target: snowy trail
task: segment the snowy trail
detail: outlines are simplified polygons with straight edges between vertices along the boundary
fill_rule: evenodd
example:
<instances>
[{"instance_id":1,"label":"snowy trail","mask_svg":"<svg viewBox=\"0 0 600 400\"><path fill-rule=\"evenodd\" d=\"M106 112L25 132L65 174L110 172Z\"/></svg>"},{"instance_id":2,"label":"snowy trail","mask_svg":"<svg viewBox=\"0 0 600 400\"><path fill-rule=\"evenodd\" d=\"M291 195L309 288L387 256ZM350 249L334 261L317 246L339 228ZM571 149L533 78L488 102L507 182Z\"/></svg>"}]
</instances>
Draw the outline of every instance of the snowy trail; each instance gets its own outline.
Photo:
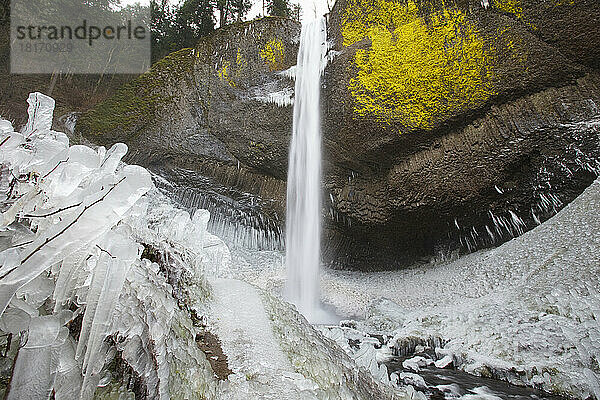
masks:
<instances>
[{"instance_id":1,"label":"snowy trail","mask_svg":"<svg viewBox=\"0 0 600 400\"><path fill-rule=\"evenodd\" d=\"M209 318L214 331L221 341L222 348L228 359L229 368L235 373L229 377L229 381L233 381L237 384L230 386L236 390L227 394L226 398L235 399L280 399L313 398L307 390L315 388L314 383L295 372L287 356L282 350L272 331L271 322L265 311L261 297L255 287L242 281L231 279L217 279L211 282L214 292L214 300Z\"/></svg>"}]
</instances>

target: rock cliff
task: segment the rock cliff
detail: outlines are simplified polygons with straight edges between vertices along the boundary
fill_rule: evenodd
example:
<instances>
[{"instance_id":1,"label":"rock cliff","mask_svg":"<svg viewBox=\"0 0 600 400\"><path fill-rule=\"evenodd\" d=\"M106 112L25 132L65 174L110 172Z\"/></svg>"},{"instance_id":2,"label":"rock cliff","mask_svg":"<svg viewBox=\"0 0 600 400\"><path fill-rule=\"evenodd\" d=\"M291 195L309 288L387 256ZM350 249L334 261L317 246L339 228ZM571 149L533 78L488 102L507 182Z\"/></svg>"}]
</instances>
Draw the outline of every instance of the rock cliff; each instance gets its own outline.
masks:
<instances>
[{"instance_id":1,"label":"rock cliff","mask_svg":"<svg viewBox=\"0 0 600 400\"><path fill-rule=\"evenodd\" d=\"M600 17L600 3L589 1L527 1L513 0L440 2L436 1L338 0L329 18L330 62L325 74L324 101L324 134L329 168L326 177L330 210L329 251L335 264L359 266L364 269L397 267L435 253L445 256L454 249L469 250L498 243L523 232L548 217L588 186L598 172L599 140L597 123L600 79L596 71L600 35L594 27Z\"/></svg>"},{"instance_id":2,"label":"rock cliff","mask_svg":"<svg viewBox=\"0 0 600 400\"><path fill-rule=\"evenodd\" d=\"M338 0L328 18L329 51L322 92L324 156L325 261L336 267L368 269L398 268L423 258L498 244L535 226L583 191L599 172L600 32L600 3L592 0L455 0ZM196 48L180 50L157 63L150 72L122 88L117 95L81 117L76 127L84 136L102 144L124 141L132 147L132 161L151 166L181 168L196 171L222 186L251 193L260 198L261 211L274 225L283 222L287 150L292 122L293 76L300 26L285 19L267 18L226 28L199 42Z\"/></svg>"},{"instance_id":3,"label":"rock cliff","mask_svg":"<svg viewBox=\"0 0 600 400\"><path fill-rule=\"evenodd\" d=\"M293 102L293 70L296 60L300 25L292 20L270 17L255 21L235 24L218 30L211 36L201 39L195 48L183 49L171 54L155 64L149 72L119 89L116 95L78 119L76 130L86 138L105 146L120 141L128 144L131 154L127 161L152 167L195 171L211 179L214 188L221 188L221 194L228 195L228 190L248 192L265 200L259 206L267 219L278 221L284 215L285 179L287 167L287 147L291 133Z\"/></svg>"}]
</instances>

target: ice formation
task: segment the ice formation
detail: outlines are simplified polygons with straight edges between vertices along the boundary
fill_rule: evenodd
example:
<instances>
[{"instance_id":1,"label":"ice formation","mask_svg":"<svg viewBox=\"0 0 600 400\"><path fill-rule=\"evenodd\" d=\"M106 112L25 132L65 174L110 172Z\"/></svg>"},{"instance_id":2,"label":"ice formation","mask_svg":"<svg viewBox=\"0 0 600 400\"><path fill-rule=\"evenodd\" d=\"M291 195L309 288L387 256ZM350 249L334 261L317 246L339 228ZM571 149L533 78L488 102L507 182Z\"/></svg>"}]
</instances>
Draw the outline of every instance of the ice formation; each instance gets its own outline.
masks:
<instances>
[{"instance_id":1,"label":"ice formation","mask_svg":"<svg viewBox=\"0 0 600 400\"><path fill-rule=\"evenodd\" d=\"M275 92L271 92L253 97L253 99L269 104L274 104L280 107L290 106L294 104L294 93L292 89L288 88L283 89Z\"/></svg>"},{"instance_id":2,"label":"ice formation","mask_svg":"<svg viewBox=\"0 0 600 400\"><path fill-rule=\"evenodd\" d=\"M128 147L119 143L109 149L70 145L66 135L51 130L54 100L37 92L29 96L29 122L22 132L15 132L9 122L0 118L0 374L8 386L0 384L0 394L9 399L132 399L137 396L154 399L209 399L266 398L307 399L402 398L402 390L382 389L367 371L360 370L347 355L341 365L336 365L343 352L311 327L295 310L246 283L231 279L231 254L222 240L207 232L209 212L198 208L192 215L176 206L153 185L150 173L143 168L121 163ZM198 342L198 335L206 331L213 332L219 340L233 372L226 381L219 379ZM282 338L282 329L290 331Z\"/></svg>"},{"instance_id":3,"label":"ice formation","mask_svg":"<svg viewBox=\"0 0 600 400\"><path fill-rule=\"evenodd\" d=\"M600 398L600 314L600 220L597 215L600 204L600 180L597 180L579 197L553 217L534 229L494 249L470 254L458 260L438 265L421 266L402 271L364 274L329 271L321 280L325 299L346 314L367 317L361 330L395 333L389 347L400 354L409 339L436 342L440 366L452 360L455 366L472 374L497 378L519 385L526 385L577 398Z\"/></svg>"},{"instance_id":4,"label":"ice formation","mask_svg":"<svg viewBox=\"0 0 600 400\"><path fill-rule=\"evenodd\" d=\"M225 241L228 246L239 247L247 249L274 250L283 248L283 235L276 216L269 215L262 210L269 205L258 196L242 191L233 190L222 185L209 178L197 174L196 172L182 169L172 168L160 171L162 175L153 174L154 181L158 189L182 208L192 214L199 209L204 209L210 212L211 217L207 226L207 230ZM243 181L244 172L240 172L241 176L235 178Z\"/></svg>"},{"instance_id":5,"label":"ice formation","mask_svg":"<svg viewBox=\"0 0 600 400\"><path fill-rule=\"evenodd\" d=\"M2 243L0 275L0 329L5 335L7 352L17 346L15 365L7 395L8 399L47 398L52 391L57 399L91 399L99 385L123 392L119 379L110 375L110 363L127 363L133 375L142 379L147 394L154 398L170 398L169 392L181 385L182 399L216 393L216 384L204 356L195 345L191 317L180 309L178 302L192 307L210 296L210 288L204 278L204 266L227 265L228 250L221 242L204 252L203 244L211 241L205 232L208 215L200 209L192 218L186 213L175 209L155 190L149 173L141 167L125 165L120 162L128 148L118 143L108 150L101 147L96 150L83 146L69 146L66 135L51 130L54 101L38 92L29 96L29 122L21 133L14 132L10 123L2 119L0 152L2 200ZM164 259L160 264L169 266L168 278L159 272L159 264L140 258L144 249L153 246ZM185 290L180 284L181 275L186 277ZM191 397L190 388L198 389Z\"/></svg>"}]
</instances>

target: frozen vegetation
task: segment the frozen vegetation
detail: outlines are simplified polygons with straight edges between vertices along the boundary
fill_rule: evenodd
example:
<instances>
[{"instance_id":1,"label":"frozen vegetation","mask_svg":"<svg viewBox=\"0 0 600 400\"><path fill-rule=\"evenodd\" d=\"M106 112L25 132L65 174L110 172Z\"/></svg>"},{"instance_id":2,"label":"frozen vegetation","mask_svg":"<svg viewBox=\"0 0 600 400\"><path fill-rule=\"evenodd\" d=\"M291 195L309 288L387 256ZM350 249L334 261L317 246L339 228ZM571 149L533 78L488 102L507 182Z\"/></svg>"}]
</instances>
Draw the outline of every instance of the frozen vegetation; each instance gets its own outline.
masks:
<instances>
[{"instance_id":1,"label":"frozen vegetation","mask_svg":"<svg viewBox=\"0 0 600 400\"><path fill-rule=\"evenodd\" d=\"M176 207L155 188L148 170L120 162L128 147L119 143L109 149L70 145L66 135L51 130L54 100L37 92L29 96L29 122L21 132L15 132L10 122L0 119L0 238L0 373L3 379L0 389L8 399L133 399L136 394L154 399L204 399L267 398L305 399L404 398L413 392L382 385L288 305L253 286L231 278L233 262L227 245L206 230L210 214L201 208L191 214ZM232 372L226 379L217 375L211 365L212 353L201 349L198 340L207 332L215 336Z\"/></svg>"}]
</instances>

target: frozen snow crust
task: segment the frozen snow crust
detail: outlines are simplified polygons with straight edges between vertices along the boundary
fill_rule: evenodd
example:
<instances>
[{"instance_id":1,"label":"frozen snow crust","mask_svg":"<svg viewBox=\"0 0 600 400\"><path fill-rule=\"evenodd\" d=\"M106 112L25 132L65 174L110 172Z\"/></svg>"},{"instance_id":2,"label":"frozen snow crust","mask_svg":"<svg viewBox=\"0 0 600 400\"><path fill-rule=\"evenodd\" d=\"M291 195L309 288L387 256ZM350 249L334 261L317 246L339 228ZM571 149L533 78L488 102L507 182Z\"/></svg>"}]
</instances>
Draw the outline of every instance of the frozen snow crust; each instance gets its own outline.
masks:
<instances>
[{"instance_id":1,"label":"frozen snow crust","mask_svg":"<svg viewBox=\"0 0 600 400\"><path fill-rule=\"evenodd\" d=\"M415 346L433 342L437 348L438 358L474 375L494 378L574 398L600 398L600 180L596 180L583 194L553 217L531 231L496 248L467 255L455 261L420 265L406 270L374 273L366 273L321 269L322 300L347 318L355 318L357 330L339 327L322 328L323 333L338 343L354 360L383 382L389 381L386 371L382 371L382 358L391 353L413 353ZM282 292L286 269L276 252L255 252L248 254L236 249L231 256L236 262L230 267L233 273L272 293ZM365 332L382 334L390 337L387 350L373 349ZM348 340L360 341L360 349L356 351L348 346Z\"/></svg>"},{"instance_id":2,"label":"frozen snow crust","mask_svg":"<svg viewBox=\"0 0 600 400\"><path fill-rule=\"evenodd\" d=\"M322 277L325 299L343 313L366 318L359 326L362 331L387 333L394 336L388 346L402 351L431 339L444 345L438 351L438 357L451 356L456 366L472 374L506 380L515 384L526 385L574 398L600 398L600 180L596 180L583 194L552 218L533 230L494 249L471 254L449 263L424 265L402 271L369 274L329 271Z\"/></svg>"},{"instance_id":3,"label":"frozen snow crust","mask_svg":"<svg viewBox=\"0 0 600 400\"><path fill-rule=\"evenodd\" d=\"M0 350L0 394L10 399L47 399L53 394L55 399L133 399L136 394L151 399L389 399L407 398L404 390L382 386L366 370L360 370L345 353L306 322L294 309L253 286L231 278L231 257L228 248L221 240L205 231L210 215L205 209L191 214L176 208L155 187L146 169L121 163L128 147L119 143L109 149L70 145L66 135L51 130L54 100L37 92L29 96L29 122L22 132L15 132L10 122L0 119ZM217 335L232 372L227 380L218 380L207 358L196 342L198 333L204 329Z\"/></svg>"}]
</instances>

